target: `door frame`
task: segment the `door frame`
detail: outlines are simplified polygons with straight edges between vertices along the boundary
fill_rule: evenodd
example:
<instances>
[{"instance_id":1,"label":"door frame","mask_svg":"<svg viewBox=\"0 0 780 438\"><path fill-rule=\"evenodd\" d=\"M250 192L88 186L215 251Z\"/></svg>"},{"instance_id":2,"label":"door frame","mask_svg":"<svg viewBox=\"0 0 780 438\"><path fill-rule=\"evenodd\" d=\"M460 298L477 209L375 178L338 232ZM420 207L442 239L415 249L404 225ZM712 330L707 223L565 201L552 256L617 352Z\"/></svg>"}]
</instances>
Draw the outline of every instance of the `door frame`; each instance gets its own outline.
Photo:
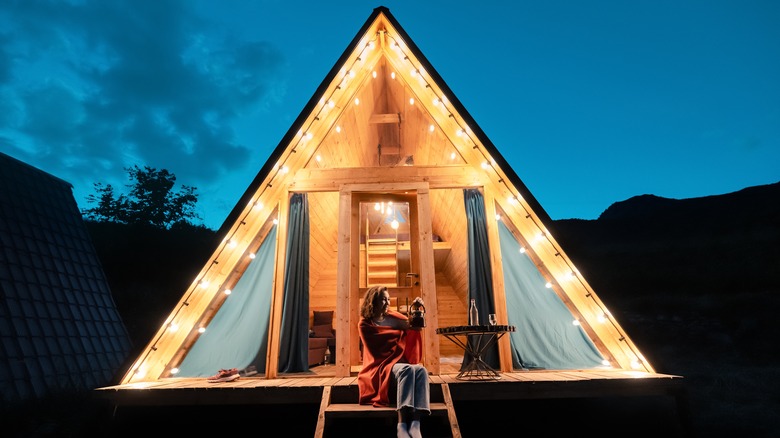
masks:
<instances>
[{"instance_id":1,"label":"door frame","mask_svg":"<svg viewBox=\"0 0 780 438\"><path fill-rule=\"evenodd\" d=\"M422 297L426 310L426 326L423 330L423 363L429 372L436 375L440 374L439 340L435 330L438 325L436 297L436 288L429 192L429 184L425 182L407 183L345 184L339 190L339 206L336 321L337 349L336 376L347 377L361 368L358 331L360 291L359 285L360 265L360 203L383 196L394 196L409 202L410 223L417 223L416 227L410 226L411 265L418 267L418 282L413 289L413 295Z\"/></svg>"}]
</instances>

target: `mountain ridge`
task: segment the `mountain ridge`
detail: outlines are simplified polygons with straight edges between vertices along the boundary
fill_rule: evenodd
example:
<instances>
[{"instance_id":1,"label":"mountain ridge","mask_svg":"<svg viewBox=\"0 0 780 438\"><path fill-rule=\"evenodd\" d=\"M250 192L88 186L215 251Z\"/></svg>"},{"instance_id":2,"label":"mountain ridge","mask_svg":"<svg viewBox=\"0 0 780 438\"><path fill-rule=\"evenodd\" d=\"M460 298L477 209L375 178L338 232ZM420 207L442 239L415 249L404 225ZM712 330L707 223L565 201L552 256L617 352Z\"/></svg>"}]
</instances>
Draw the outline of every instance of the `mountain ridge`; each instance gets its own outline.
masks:
<instances>
[{"instance_id":1,"label":"mountain ridge","mask_svg":"<svg viewBox=\"0 0 780 438\"><path fill-rule=\"evenodd\" d=\"M569 219L554 221L551 225L556 241L602 298L624 299L633 295L727 295L735 290L763 292L780 288L780 183L750 187L727 194L677 200L642 194L613 204L596 220Z\"/></svg>"},{"instance_id":2,"label":"mountain ridge","mask_svg":"<svg viewBox=\"0 0 780 438\"><path fill-rule=\"evenodd\" d=\"M671 215L679 217L691 214L695 217L718 212L722 207L734 208L740 207L740 210L729 212L741 217L746 213L768 212L776 218L780 213L780 182L775 183L748 187L730 193L682 199L667 198L649 194L634 196L623 201L615 202L602 213L597 220L640 219L649 215Z\"/></svg>"}]
</instances>

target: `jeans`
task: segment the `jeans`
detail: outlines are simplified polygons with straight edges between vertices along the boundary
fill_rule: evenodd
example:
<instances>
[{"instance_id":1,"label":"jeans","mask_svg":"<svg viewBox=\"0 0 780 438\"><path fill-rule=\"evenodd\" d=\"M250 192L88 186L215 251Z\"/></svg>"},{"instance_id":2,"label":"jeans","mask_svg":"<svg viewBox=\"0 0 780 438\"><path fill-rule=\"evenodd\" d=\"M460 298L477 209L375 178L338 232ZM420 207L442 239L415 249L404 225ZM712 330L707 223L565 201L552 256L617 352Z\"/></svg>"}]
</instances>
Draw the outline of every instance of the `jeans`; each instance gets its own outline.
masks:
<instances>
[{"instance_id":1,"label":"jeans","mask_svg":"<svg viewBox=\"0 0 780 438\"><path fill-rule=\"evenodd\" d=\"M397 363L391 368L395 378L397 390L397 409L408 407L424 413L430 414L430 400L428 372L422 364Z\"/></svg>"}]
</instances>

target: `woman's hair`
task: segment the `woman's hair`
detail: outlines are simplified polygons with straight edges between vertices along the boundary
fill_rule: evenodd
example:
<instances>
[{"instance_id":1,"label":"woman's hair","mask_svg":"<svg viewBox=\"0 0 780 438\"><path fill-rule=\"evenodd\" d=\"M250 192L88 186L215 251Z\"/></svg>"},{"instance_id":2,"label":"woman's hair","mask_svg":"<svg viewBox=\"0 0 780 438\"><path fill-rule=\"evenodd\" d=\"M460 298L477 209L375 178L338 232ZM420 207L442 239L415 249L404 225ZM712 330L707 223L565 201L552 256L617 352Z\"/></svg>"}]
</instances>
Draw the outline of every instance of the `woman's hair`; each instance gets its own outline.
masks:
<instances>
[{"instance_id":1,"label":"woman's hair","mask_svg":"<svg viewBox=\"0 0 780 438\"><path fill-rule=\"evenodd\" d=\"M361 317L369 319L373 317L374 315L375 306L380 305L379 298L383 292L387 290L387 286L372 286L366 291L363 302L360 309L360 313Z\"/></svg>"}]
</instances>

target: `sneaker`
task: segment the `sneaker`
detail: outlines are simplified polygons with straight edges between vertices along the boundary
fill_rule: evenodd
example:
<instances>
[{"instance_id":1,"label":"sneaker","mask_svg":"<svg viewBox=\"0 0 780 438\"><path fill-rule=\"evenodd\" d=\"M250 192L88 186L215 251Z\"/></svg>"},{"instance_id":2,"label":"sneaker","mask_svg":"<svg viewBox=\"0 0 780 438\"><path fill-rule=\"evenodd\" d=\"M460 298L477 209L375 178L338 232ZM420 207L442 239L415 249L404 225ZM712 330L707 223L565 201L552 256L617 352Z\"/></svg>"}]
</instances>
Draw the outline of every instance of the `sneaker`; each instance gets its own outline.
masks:
<instances>
[{"instance_id":1,"label":"sneaker","mask_svg":"<svg viewBox=\"0 0 780 438\"><path fill-rule=\"evenodd\" d=\"M231 369L222 369L215 375L208 378L208 382L212 383L227 382L237 380L240 376L238 371L235 367Z\"/></svg>"}]
</instances>

